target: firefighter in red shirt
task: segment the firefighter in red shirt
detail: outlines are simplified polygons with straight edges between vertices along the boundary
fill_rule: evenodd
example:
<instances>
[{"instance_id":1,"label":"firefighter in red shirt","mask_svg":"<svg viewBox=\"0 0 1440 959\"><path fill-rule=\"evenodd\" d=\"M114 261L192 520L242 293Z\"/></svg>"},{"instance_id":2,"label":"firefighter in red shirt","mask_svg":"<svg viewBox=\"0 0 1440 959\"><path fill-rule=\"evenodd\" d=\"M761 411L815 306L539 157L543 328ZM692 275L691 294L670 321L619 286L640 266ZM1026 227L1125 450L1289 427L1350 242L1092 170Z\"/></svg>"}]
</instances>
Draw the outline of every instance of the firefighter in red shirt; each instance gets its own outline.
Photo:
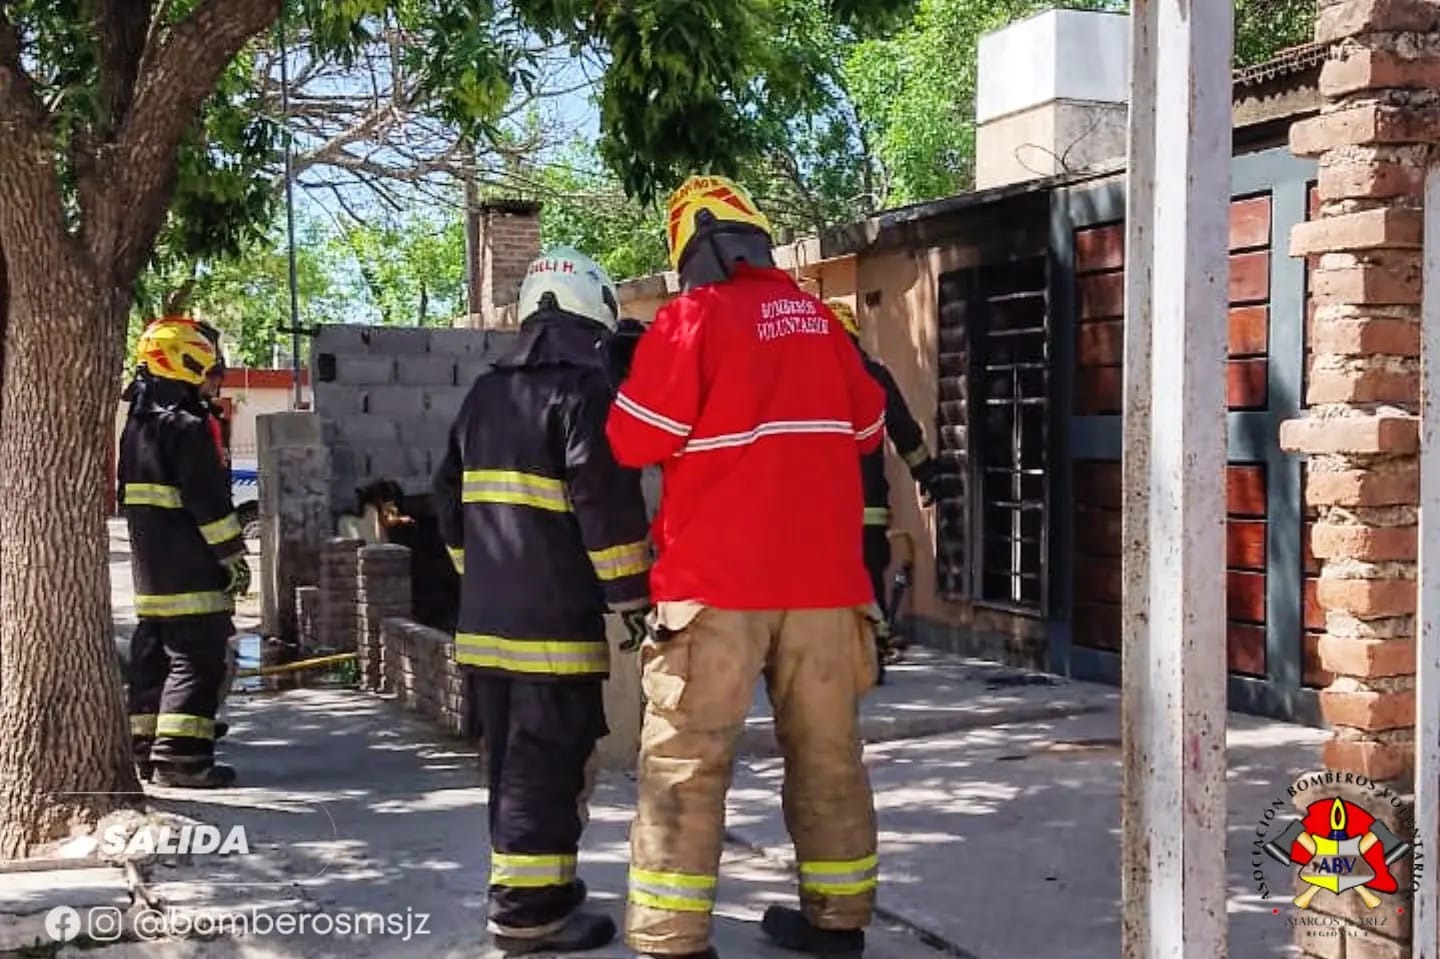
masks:
<instances>
[{"instance_id":1,"label":"firefighter in red shirt","mask_svg":"<svg viewBox=\"0 0 1440 959\"><path fill-rule=\"evenodd\" d=\"M646 711L641 743L639 804L633 830L626 940L643 956L712 957L710 927L735 745L761 674L767 681L786 762L785 813L799 859L801 911L777 906L767 911L761 928L779 946L837 958L861 955L876 890L876 825L857 729L857 702L875 681L872 590L862 558L863 504L859 457L881 443L885 400L844 330L826 307L773 265L770 225L743 188L721 177L693 177L670 200L668 249L686 292L661 310L643 339L610 414L606 432L619 462L636 468L663 463L662 501L653 528L657 557L651 579L653 633L641 649Z\"/></svg>"}]
</instances>

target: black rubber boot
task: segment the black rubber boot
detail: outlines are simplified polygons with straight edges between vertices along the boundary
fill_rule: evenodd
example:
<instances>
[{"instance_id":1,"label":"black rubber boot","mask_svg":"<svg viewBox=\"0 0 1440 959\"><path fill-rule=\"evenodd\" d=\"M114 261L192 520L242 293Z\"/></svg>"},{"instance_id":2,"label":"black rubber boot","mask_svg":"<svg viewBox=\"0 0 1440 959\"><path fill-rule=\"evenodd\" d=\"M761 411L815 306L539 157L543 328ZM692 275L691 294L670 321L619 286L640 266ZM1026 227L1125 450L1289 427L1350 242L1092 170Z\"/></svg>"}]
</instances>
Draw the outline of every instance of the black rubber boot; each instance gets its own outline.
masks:
<instances>
[{"instance_id":1,"label":"black rubber boot","mask_svg":"<svg viewBox=\"0 0 1440 959\"><path fill-rule=\"evenodd\" d=\"M608 917L583 913L575 913L558 929L549 935L534 939L519 938L492 934L492 943L506 956L517 956L544 953L552 954L557 953L581 952L603 947L615 940L617 931L614 921Z\"/></svg>"},{"instance_id":2,"label":"black rubber boot","mask_svg":"<svg viewBox=\"0 0 1440 959\"><path fill-rule=\"evenodd\" d=\"M224 738L227 734L230 727L227 721L216 721L214 728L214 739L217 740Z\"/></svg>"},{"instance_id":3,"label":"black rubber boot","mask_svg":"<svg viewBox=\"0 0 1440 959\"><path fill-rule=\"evenodd\" d=\"M154 784L166 787L188 789L215 789L231 787L236 783L237 778L235 770L229 766L217 764L195 769L178 768L157 763L154 768Z\"/></svg>"},{"instance_id":4,"label":"black rubber boot","mask_svg":"<svg viewBox=\"0 0 1440 959\"><path fill-rule=\"evenodd\" d=\"M775 905L768 908L762 920L762 931L775 945L788 950L829 959L859 959L864 953L865 938L863 930L824 930L813 927L800 911L786 907Z\"/></svg>"},{"instance_id":5,"label":"black rubber boot","mask_svg":"<svg viewBox=\"0 0 1440 959\"><path fill-rule=\"evenodd\" d=\"M150 761L136 762L135 767L138 778L143 782L149 782L153 781L154 773L154 765Z\"/></svg>"}]
</instances>

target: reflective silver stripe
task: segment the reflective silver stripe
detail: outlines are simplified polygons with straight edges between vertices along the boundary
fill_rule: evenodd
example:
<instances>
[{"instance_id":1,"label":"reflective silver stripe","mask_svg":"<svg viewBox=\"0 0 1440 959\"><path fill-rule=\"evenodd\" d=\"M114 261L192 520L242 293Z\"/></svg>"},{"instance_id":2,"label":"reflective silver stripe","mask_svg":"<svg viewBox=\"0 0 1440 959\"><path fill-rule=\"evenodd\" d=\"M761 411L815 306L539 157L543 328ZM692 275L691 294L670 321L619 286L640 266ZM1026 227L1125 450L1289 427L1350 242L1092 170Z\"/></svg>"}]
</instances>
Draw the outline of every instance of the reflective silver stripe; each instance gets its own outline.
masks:
<instances>
[{"instance_id":1,"label":"reflective silver stripe","mask_svg":"<svg viewBox=\"0 0 1440 959\"><path fill-rule=\"evenodd\" d=\"M538 888L567 885L576 878L577 857L573 855L526 855L492 852L491 884L519 888Z\"/></svg>"},{"instance_id":2,"label":"reflective silver stripe","mask_svg":"<svg viewBox=\"0 0 1440 959\"><path fill-rule=\"evenodd\" d=\"M847 421L803 420L799 421L775 421L763 423L745 432L693 439L686 444L684 452L691 453L750 445L767 436L790 434L836 434L850 436L853 432L853 425Z\"/></svg>"},{"instance_id":3,"label":"reflective silver stripe","mask_svg":"<svg viewBox=\"0 0 1440 959\"><path fill-rule=\"evenodd\" d=\"M204 739L213 739L215 724L214 719L186 714L168 714L162 713L157 716L155 736L170 738L170 737Z\"/></svg>"},{"instance_id":4,"label":"reflective silver stripe","mask_svg":"<svg viewBox=\"0 0 1440 959\"><path fill-rule=\"evenodd\" d=\"M864 510L864 525L881 525L888 526L892 514L888 508L882 508L871 507Z\"/></svg>"},{"instance_id":5,"label":"reflective silver stripe","mask_svg":"<svg viewBox=\"0 0 1440 959\"><path fill-rule=\"evenodd\" d=\"M649 545L645 540L600 551L591 551L589 555L598 577L602 580L611 581L646 572L651 567Z\"/></svg>"},{"instance_id":6,"label":"reflective silver stripe","mask_svg":"<svg viewBox=\"0 0 1440 959\"><path fill-rule=\"evenodd\" d=\"M602 673L608 670L609 662L608 648L603 642L552 640L522 640L488 635L459 633L456 637L455 661L463 665L493 668L533 674L568 675Z\"/></svg>"},{"instance_id":7,"label":"reflective silver stripe","mask_svg":"<svg viewBox=\"0 0 1440 959\"><path fill-rule=\"evenodd\" d=\"M130 729L132 736L145 737L153 737L156 732L158 718L157 714L135 714L130 716Z\"/></svg>"},{"instance_id":8,"label":"reflective silver stripe","mask_svg":"<svg viewBox=\"0 0 1440 959\"><path fill-rule=\"evenodd\" d=\"M625 412L651 426L676 436L684 438L690 434L693 427L663 415L642 405L620 392L616 396L615 405Z\"/></svg>"},{"instance_id":9,"label":"reflective silver stripe","mask_svg":"<svg viewBox=\"0 0 1440 959\"><path fill-rule=\"evenodd\" d=\"M913 468L917 467L929 459L929 451L923 444L903 456L903 458L907 465Z\"/></svg>"},{"instance_id":10,"label":"reflective silver stripe","mask_svg":"<svg viewBox=\"0 0 1440 959\"><path fill-rule=\"evenodd\" d=\"M570 512L570 506L563 482L555 478L518 471L500 470L473 470L465 472L462 493L462 502L474 504L482 503L525 506L557 512Z\"/></svg>"},{"instance_id":11,"label":"reflective silver stripe","mask_svg":"<svg viewBox=\"0 0 1440 959\"><path fill-rule=\"evenodd\" d=\"M141 617L162 618L209 614L233 611L233 601L225 593L217 591L211 592L202 592L162 595L135 595L136 614Z\"/></svg>"},{"instance_id":12,"label":"reflective silver stripe","mask_svg":"<svg viewBox=\"0 0 1440 959\"><path fill-rule=\"evenodd\" d=\"M873 855L850 861L831 861L801 862L799 867L802 890L833 896L859 895L875 889L878 884L878 856Z\"/></svg>"},{"instance_id":13,"label":"reflective silver stripe","mask_svg":"<svg viewBox=\"0 0 1440 959\"><path fill-rule=\"evenodd\" d=\"M465 563L464 554L464 548L447 547L447 551L449 555L456 572L463 575Z\"/></svg>"},{"instance_id":14,"label":"reflective silver stripe","mask_svg":"<svg viewBox=\"0 0 1440 959\"><path fill-rule=\"evenodd\" d=\"M206 543L213 546L239 538L242 532L237 515L233 513L222 519L200 527L200 532Z\"/></svg>"},{"instance_id":15,"label":"reflective silver stripe","mask_svg":"<svg viewBox=\"0 0 1440 959\"><path fill-rule=\"evenodd\" d=\"M125 506L145 506L170 509L182 509L183 505L179 488L161 484L150 484L134 483L125 485L124 489L123 502Z\"/></svg>"},{"instance_id":16,"label":"reflective silver stripe","mask_svg":"<svg viewBox=\"0 0 1440 959\"><path fill-rule=\"evenodd\" d=\"M629 875L629 898L632 903L653 909L680 912L710 912L715 903L717 881L715 877L678 873L657 872L638 869L632 866Z\"/></svg>"}]
</instances>

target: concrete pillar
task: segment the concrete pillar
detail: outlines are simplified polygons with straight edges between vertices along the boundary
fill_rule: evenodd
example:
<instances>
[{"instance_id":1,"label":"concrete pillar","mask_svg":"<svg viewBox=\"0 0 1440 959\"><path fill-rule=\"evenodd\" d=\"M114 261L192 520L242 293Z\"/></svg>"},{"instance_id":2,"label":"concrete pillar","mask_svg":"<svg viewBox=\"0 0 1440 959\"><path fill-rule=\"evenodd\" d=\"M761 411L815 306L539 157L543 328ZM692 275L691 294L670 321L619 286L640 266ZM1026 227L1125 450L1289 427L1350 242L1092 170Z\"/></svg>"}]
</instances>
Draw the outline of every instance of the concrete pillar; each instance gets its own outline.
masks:
<instances>
[{"instance_id":1,"label":"concrete pillar","mask_svg":"<svg viewBox=\"0 0 1440 959\"><path fill-rule=\"evenodd\" d=\"M318 632L321 613L321 588L312 586L303 586L296 589L297 629L297 638L301 659L318 646Z\"/></svg>"},{"instance_id":2,"label":"concrete pillar","mask_svg":"<svg viewBox=\"0 0 1440 959\"><path fill-rule=\"evenodd\" d=\"M412 611L410 568L410 551L405 547L389 544L363 547L359 552L359 586L357 592L358 625L357 650L359 657L363 688L386 692L396 689L399 664L387 660L384 654L383 624L386 619L411 617Z\"/></svg>"},{"instance_id":3,"label":"concrete pillar","mask_svg":"<svg viewBox=\"0 0 1440 959\"><path fill-rule=\"evenodd\" d=\"M318 582L320 544L330 533L329 480L329 453L322 441L319 419L313 413L287 412L256 417L263 573L261 580L263 634L292 642L297 638L296 588Z\"/></svg>"},{"instance_id":4,"label":"concrete pillar","mask_svg":"<svg viewBox=\"0 0 1440 959\"><path fill-rule=\"evenodd\" d=\"M1136 589L1137 564L1143 564L1144 600L1131 596L1125 615L1134 633L1126 635L1125 688L1123 719L1127 788L1145 778L1139 801L1125 803L1123 854L1126 959L1206 959L1227 954L1225 729L1226 725L1225 474L1227 434L1225 384L1231 125L1232 4L1224 3L1174 4L1164 0L1137 0L1133 5L1135 43L1128 217L1132 242L1129 294L1145 302L1131 305L1131 325L1149 325L1148 343L1127 338L1125 364L1129 400L1142 406L1142 417L1125 422L1127 453L1146 447L1143 471L1127 456L1125 498L1144 500L1143 517L1127 502L1127 533L1142 533L1125 544L1126 587ZM1132 921L1136 898L1144 900L1145 924ZM1148 398L1134 391L1148 385Z\"/></svg>"},{"instance_id":5,"label":"concrete pillar","mask_svg":"<svg viewBox=\"0 0 1440 959\"><path fill-rule=\"evenodd\" d=\"M1311 537L1313 554L1323 564L1317 597L1327 617L1319 648L1322 664L1335 678L1321 694L1323 714L1334 730L1322 753L1327 769L1364 775L1409 793L1414 765L1417 508L1419 502L1418 427L1423 185L1432 146L1440 137L1440 114L1433 92L1440 70L1434 32L1440 25L1440 4L1430 0L1335 0L1321 3L1316 39L1336 45L1319 82L1326 105L1321 115L1292 127L1291 150L1320 160L1318 218L1294 228L1290 253L1308 258L1313 268L1307 415L1281 427L1283 448L1306 455L1306 502L1319 513ZM1407 955L1411 912L1408 908L1380 930L1344 929L1344 956ZM1299 940L1307 956L1334 956L1335 943L1317 938ZM1314 902L1325 911L1344 901L1321 895Z\"/></svg>"}]
</instances>

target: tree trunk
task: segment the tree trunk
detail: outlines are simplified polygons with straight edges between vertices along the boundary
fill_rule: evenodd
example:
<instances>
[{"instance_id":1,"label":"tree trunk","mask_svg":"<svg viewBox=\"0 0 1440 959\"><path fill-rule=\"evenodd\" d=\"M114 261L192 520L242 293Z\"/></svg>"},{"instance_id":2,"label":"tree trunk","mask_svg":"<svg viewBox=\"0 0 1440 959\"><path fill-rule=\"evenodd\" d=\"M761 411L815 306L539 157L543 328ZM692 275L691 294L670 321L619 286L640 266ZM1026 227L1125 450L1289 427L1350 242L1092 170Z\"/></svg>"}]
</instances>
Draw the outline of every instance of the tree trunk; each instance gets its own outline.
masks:
<instances>
[{"instance_id":1,"label":"tree trunk","mask_svg":"<svg viewBox=\"0 0 1440 959\"><path fill-rule=\"evenodd\" d=\"M7 734L0 742L0 859L24 856L39 843L66 836L75 824L90 824L110 811L137 803L141 798L131 762L107 579L108 546L104 505L108 450L114 440L114 384L129 303L128 291L98 288L95 277L108 274L52 261L36 253L49 245L19 237L6 246L11 287L5 346L0 446L0 488L9 507L0 511L0 649L0 727Z\"/></svg>"}]
</instances>

